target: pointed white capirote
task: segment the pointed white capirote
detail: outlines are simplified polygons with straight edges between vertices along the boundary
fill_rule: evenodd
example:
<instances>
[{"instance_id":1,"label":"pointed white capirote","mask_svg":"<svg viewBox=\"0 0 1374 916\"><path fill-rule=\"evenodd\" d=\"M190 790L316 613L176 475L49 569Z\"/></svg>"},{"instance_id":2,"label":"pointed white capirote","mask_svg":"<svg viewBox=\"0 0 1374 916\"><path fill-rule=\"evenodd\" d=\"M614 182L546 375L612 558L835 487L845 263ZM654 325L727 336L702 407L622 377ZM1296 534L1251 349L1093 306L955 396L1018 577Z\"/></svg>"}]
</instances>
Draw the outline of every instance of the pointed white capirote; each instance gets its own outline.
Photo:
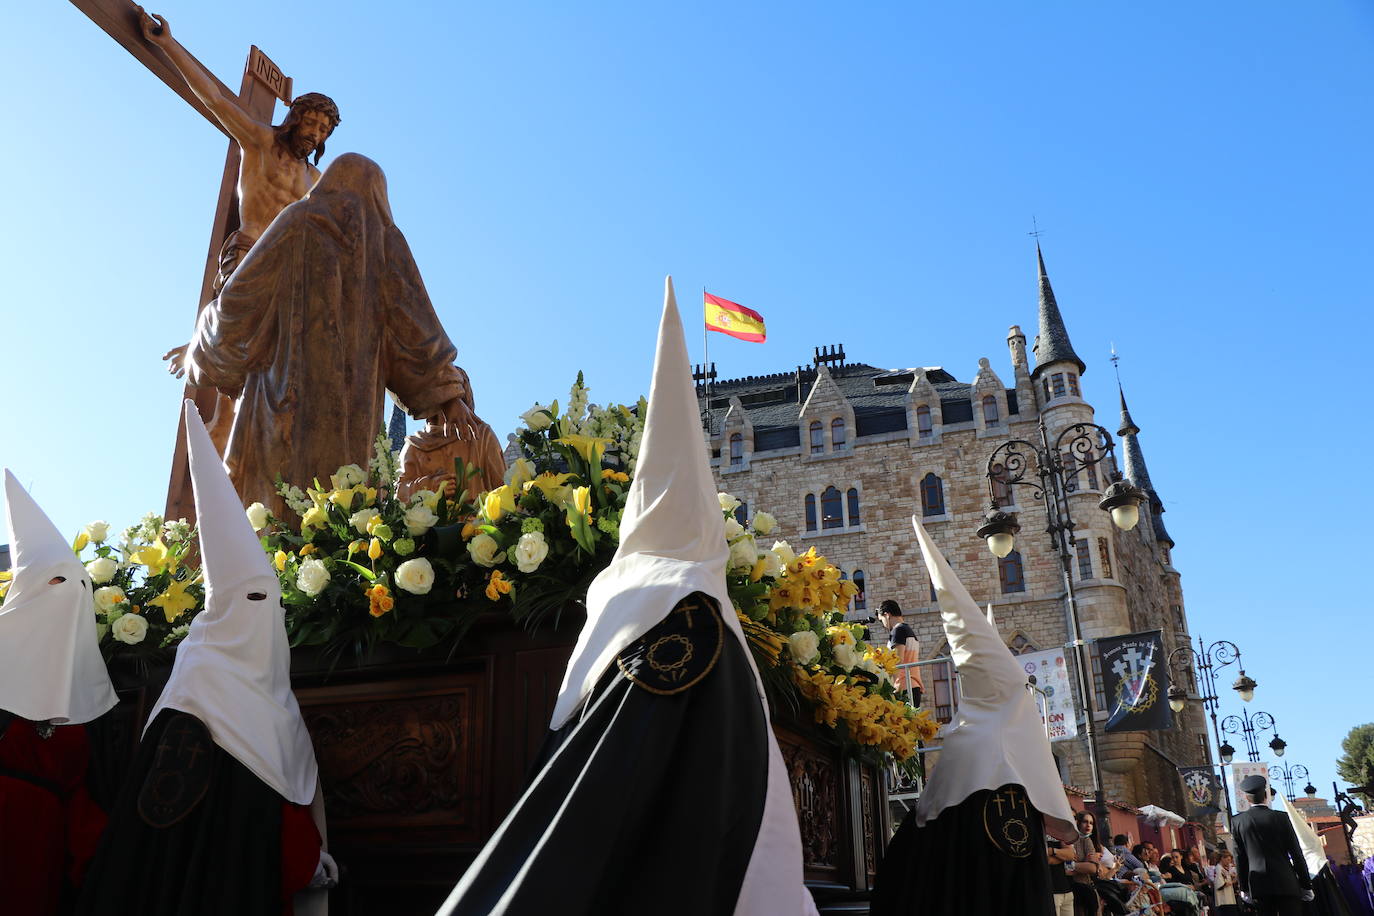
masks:
<instances>
[{"instance_id":1,"label":"pointed white capirote","mask_svg":"<svg viewBox=\"0 0 1374 916\"><path fill-rule=\"evenodd\" d=\"M912 520L917 539L939 601L943 628L959 675L961 695L954 721L944 729L940 758L916 807L917 823L922 826L979 790L995 790L1010 783L1023 786L1033 806L1043 814L1047 832L1064 842L1071 842L1078 834L1033 695L1027 687L1026 675L995 629L956 576L915 515Z\"/></svg>"},{"instance_id":2,"label":"pointed white capirote","mask_svg":"<svg viewBox=\"0 0 1374 916\"><path fill-rule=\"evenodd\" d=\"M307 806L315 796L318 774L313 747L290 684L290 652L279 583L194 405L189 399L185 408L185 423L199 530L206 595L205 608L194 620L178 649L172 673L149 722L165 707L189 713L202 721L217 744L290 802Z\"/></svg>"},{"instance_id":3,"label":"pointed white capirote","mask_svg":"<svg viewBox=\"0 0 1374 916\"><path fill-rule=\"evenodd\" d=\"M621 540L615 556L589 587L586 621L569 663L552 718L551 728L561 728L577 712L606 668L619 653L661 621L682 598L699 591L718 602L722 619L749 661L765 723L770 722L763 687L728 592L725 575L729 552L724 533L722 512L709 465L685 338L672 284L668 276L643 436L635 472L620 525ZM803 883L801 840L792 795L784 764L769 725L767 782L763 817L734 913L764 916L815 913L814 903Z\"/></svg>"},{"instance_id":4,"label":"pointed white capirote","mask_svg":"<svg viewBox=\"0 0 1374 916\"><path fill-rule=\"evenodd\" d=\"M40 507L7 468L5 482L13 580L0 611L0 709L33 721L51 721L57 724L79 724L93 721L118 703L99 649L92 582L68 543Z\"/></svg>"}]
</instances>

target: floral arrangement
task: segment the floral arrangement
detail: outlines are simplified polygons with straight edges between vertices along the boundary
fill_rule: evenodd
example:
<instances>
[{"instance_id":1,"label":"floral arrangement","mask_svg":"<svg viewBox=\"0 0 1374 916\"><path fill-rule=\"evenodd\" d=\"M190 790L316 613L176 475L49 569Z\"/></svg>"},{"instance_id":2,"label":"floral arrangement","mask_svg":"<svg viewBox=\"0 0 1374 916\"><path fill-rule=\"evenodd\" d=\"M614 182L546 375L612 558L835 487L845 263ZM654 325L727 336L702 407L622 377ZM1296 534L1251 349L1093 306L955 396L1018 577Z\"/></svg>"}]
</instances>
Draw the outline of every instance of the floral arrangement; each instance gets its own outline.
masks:
<instances>
[{"instance_id":1,"label":"floral arrangement","mask_svg":"<svg viewBox=\"0 0 1374 916\"><path fill-rule=\"evenodd\" d=\"M73 551L84 564L93 584L93 601L101 650L107 661L122 656L142 665L161 656L169 656L174 646L185 636L191 619L203 606L204 595L198 568L186 562L196 540L195 531L185 520L167 521L155 514L148 514L137 524L123 531L115 543L110 542L111 526L107 521L95 521L85 526L72 543ZM8 590L12 573L0 572L0 603Z\"/></svg>"},{"instance_id":2,"label":"floral arrangement","mask_svg":"<svg viewBox=\"0 0 1374 916\"><path fill-rule=\"evenodd\" d=\"M863 625L843 622L844 611L858 589L813 548L798 556L786 540L776 540L771 548L760 549L757 537L773 534L777 521L766 512L757 512L751 522L735 516L740 501L725 492L719 496L724 518L724 535L731 548L727 579L733 601L761 671L768 673L775 689L780 670L811 709L816 723L831 730L835 739L875 755L890 754L901 762L913 758L918 742L932 739L940 727L927 711L911 707L894 685L900 660L896 651L863 643Z\"/></svg>"},{"instance_id":3,"label":"floral arrangement","mask_svg":"<svg viewBox=\"0 0 1374 916\"><path fill-rule=\"evenodd\" d=\"M592 578L609 563L619 542L619 526L639 449L646 404L599 407L588 402L588 389L580 373L564 408L535 404L523 417L516 439L520 454L496 489L471 494L466 486L478 472L470 466L454 468L458 487L416 491L401 499L397 484L398 460L381 435L365 468L351 463L307 488L279 481L279 495L300 521L288 523L257 502L245 511L280 579L292 646L318 646L337 659L386 642L417 648L456 644L483 613L502 613L532 628L584 596ZM927 712L910 707L893 684L899 662L896 652L862 642L862 626L842 620L856 587L813 549L799 555L782 539L763 549L758 539L774 534L778 522L765 511L745 519L734 496L721 493L722 537L730 548L726 584L758 665L771 691L799 709L805 706L834 739L865 754L912 762L918 741L932 739L938 727ZM169 656L204 603L199 570L185 562L195 538L189 525L149 515L110 545L108 523L89 524L72 545L80 556L87 547L101 644L106 658Z\"/></svg>"}]
</instances>

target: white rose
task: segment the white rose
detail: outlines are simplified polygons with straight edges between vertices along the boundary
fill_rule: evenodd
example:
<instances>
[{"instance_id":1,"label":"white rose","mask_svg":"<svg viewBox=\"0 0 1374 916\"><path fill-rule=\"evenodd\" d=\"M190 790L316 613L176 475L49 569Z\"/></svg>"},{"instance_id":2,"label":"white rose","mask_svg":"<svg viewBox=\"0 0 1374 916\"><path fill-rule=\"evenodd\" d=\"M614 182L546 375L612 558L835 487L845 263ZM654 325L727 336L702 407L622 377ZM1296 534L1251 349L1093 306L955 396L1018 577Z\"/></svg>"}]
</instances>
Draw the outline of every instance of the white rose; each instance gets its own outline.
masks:
<instances>
[{"instance_id":1,"label":"white rose","mask_svg":"<svg viewBox=\"0 0 1374 916\"><path fill-rule=\"evenodd\" d=\"M761 551L761 555L765 563L763 574L765 576L776 579L781 577L784 565L780 556L773 550Z\"/></svg>"},{"instance_id":2,"label":"white rose","mask_svg":"<svg viewBox=\"0 0 1374 916\"><path fill-rule=\"evenodd\" d=\"M728 568L732 570L750 570L758 559L758 553L756 545L752 537L746 537L738 539L731 547L728 564Z\"/></svg>"},{"instance_id":3,"label":"white rose","mask_svg":"<svg viewBox=\"0 0 1374 916\"><path fill-rule=\"evenodd\" d=\"M534 431L540 431L549 427L552 421L545 411L549 409L543 405L537 403L520 416L528 428Z\"/></svg>"},{"instance_id":4,"label":"white rose","mask_svg":"<svg viewBox=\"0 0 1374 916\"><path fill-rule=\"evenodd\" d=\"M404 514L404 521L408 533L413 537L421 536L438 523L438 516L430 508L423 504L410 507Z\"/></svg>"},{"instance_id":5,"label":"white rose","mask_svg":"<svg viewBox=\"0 0 1374 916\"><path fill-rule=\"evenodd\" d=\"M351 525L360 533L365 535L368 534L368 524L371 519L380 515L379 511L375 508L364 508L353 514L349 520Z\"/></svg>"},{"instance_id":6,"label":"white rose","mask_svg":"<svg viewBox=\"0 0 1374 916\"><path fill-rule=\"evenodd\" d=\"M101 611L107 613L125 600L125 592L117 586L105 586L95 590L93 597L96 607Z\"/></svg>"},{"instance_id":7,"label":"white rose","mask_svg":"<svg viewBox=\"0 0 1374 916\"><path fill-rule=\"evenodd\" d=\"M859 661L857 667L862 670L882 679L881 678L883 671L873 658L864 657Z\"/></svg>"},{"instance_id":8,"label":"white rose","mask_svg":"<svg viewBox=\"0 0 1374 916\"><path fill-rule=\"evenodd\" d=\"M792 634L789 638L789 647L793 658L798 664L805 665L809 664L819 656L819 639L815 631L805 630Z\"/></svg>"},{"instance_id":9,"label":"white rose","mask_svg":"<svg viewBox=\"0 0 1374 916\"><path fill-rule=\"evenodd\" d=\"M481 533L471 539L468 543L467 548L472 559L478 564L485 567L495 566L499 561L498 556L501 552L495 540L489 534Z\"/></svg>"},{"instance_id":10,"label":"white rose","mask_svg":"<svg viewBox=\"0 0 1374 916\"><path fill-rule=\"evenodd\" d=\"M98 544L102 543L107 539L110 526L108 522L102 521L95 521L85 526L84 531L92 542Z\"/></svg>"},{"instance_id":11,"label":"white rose","mask_svg":"<svg viewBox=\"0 0 1374 916\"><path fill-rule=\"evenodd\" d=\"M517 459L506 472L504 482L514 490L519 491L525 483L537 477L537 471L533 463L526 458L522 457Z\"/></svg>"},{"instance_id":12,"label":"white rose","mask_svg":"<svg viewBox=\"0 0 1374 916\"><path fill-rule=\"evenodd\" d=\"M124 614L111 625L111 631L114 639L130 645L138 644L144 640L148 627L148 620L137 614Z\"/></svg>"},{"instance_id":13,"label":"white rose","mask_svg":"<svg viewBox=\"0 0 1374 916\"><path fill-rule=\"evenodd\" d=\"M366 474L359 465L352 464L339 467L336 473L331 476L331 483L334 489L347 489L365 482Z\"/></svg>"},{"instance_id":14,"label":"white rose","mask_svg":"<svg viewBox=\"0 0 1374 916\"><path fill-rule=\"evenodd\" d=\"M246 510L246 514L250 524L256 532L266 527L268 523L268 509L260 502L253 502Z\"/></svg>"},{"instance_id":15,"label":"white rose","mask_svg":"<svg viewBox=\"0 0 1374 916\"><path fill-rule=\"evenodd\" d=\"M723 511L732 512L739 506L740 501L729 493L723 492L718 492L718 499L720 507Z\"/></svg>"},{"instance_id":16,"label":"white rose","mask_svg":"<svg viewBox=\"0 0 1374 916\"><path fill-rule=\"evenodd\" d=\"M298 572L296 584L301 591L312 597L316 596L322 592L331 578L330 574L326 566L321 560L314 558L307 558L302 563Z\"/></svg>"},{"instance_id":17,"label":"white rose","mask_svg":"<svg viewBox=\"0 0 1374 916\"><path fill-rule=\"evenodd\" d=\"M437 507L438 499L438 494L432 490L426 489L422 489L414 492L409 499L412 506L419 505L423 505L432 510Z\"/></svg>"},{"instance_id":18,"label":"white rose","mask_svg":"<svg viewBox=\"0 0 1374 916\"><path fill-rule=\"evenodd\" d=\"M832 650L836 664L844 670L848 671L852 670L855 666L861 660L853 646L847 643L843 643L834 646Z\"/></svg>"},{"instance_id":19,"label":"white rose","mask_svg":"<svg viewBox=\"0 0 1374 916\"><path fill-rule=\"evenodd\" d=\"M773 545L772 550L779 558L784 565L790 565L796 558L796 554L786 540L777 540Z\"/></svg>"},{"instance_id":20,"label":"white rose","mask_svg":"<svg viewBox=\"0 0 1374 916\"><path fill-rule=\"evenodd\" d=\"M727 519L724 526L725 536L727 541L732 541L744 533L744 528L732 517Z\"/></svg>"},{"instance_id":21,"label":"white rose","mask_svg":"<svg viewBox=\"0 0 1374 916\"><path fill-rule=\"evenodd\" d=\"M754 515L753 526L755 531L761 535L767 535L773 532L777 525L776 519L770 514L763 511L759 511Z\"/></svg>"},{"instance_id":22,"label":"white rose","mask_svg":"<svg viewBox=\"0 0 1374 916\"><path fill-rule=\"evenodd\" d=\"M395 582L401 588L411 593L421 595L429 593L435 580L435 574L432 566L428 560L423 558L415 558L406 561L399 566L395 573Z\"/></svg>"},{"instance_id":23,"label":"white rose","mask_svg":"<svg viewBox=\"0 0 1374 916\"><path fill-rule=\"evenodd\" d=\"M516 545L514 552L514 559L519 570L523 573L533 573L548 555L548 544L542 532L529 532L522 535Z\"/></svg>"},{"instance_id":24,"label":"white rose","mask_svg":"<svg viewBox=\"0 0 1374 916\"><path fill-rule=\"evenodd\" d=\"M108 557L99 557L86 564L86 568L94 584L102 584L110 581L118 570L118 565L116 561Z\"/></svg>"}]
</instances>

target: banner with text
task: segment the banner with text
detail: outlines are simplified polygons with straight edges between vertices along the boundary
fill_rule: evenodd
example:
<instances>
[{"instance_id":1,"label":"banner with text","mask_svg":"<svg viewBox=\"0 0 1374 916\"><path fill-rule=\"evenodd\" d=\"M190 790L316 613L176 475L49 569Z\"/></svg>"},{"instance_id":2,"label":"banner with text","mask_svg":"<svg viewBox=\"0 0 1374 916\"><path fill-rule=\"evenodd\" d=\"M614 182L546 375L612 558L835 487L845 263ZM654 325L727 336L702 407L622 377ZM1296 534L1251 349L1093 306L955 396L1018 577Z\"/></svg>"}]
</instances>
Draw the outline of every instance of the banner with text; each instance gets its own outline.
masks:
<instances>
[{"instance_id":1,"label":"banner with text","mask_svg":"<svg viewBox=\"0 0 1374 916\"><path fill-rule=\"evenodd\" d=\"M1250 808L1251 804L1247 796L1239 790L1240 783L1249 776L1256 775L1269 779L1269 764L1264 762L1236 761L1231 764L1232 770L1232 785L1235 789L1236 806L1234 812L1238 814Z\"/></svg>"},{"instance_id":2,"label":"banner with text","mask_svg":"<svg viewBox=\"0 0 1374 916\"><path fill-rule=\"evenodd\" d=\"M1046 725L1047 735L1052 742L1076 737L1078 733L1077 722L1077 711L1073 697L1069 672L1063 648L1021 654L1017 659L1023 666L1026 676L1035 676L1038 695L1037 702Z\"/></svg>"},{"instance_id":3,"label":"banner with text","mask_svg":"<svg viewBox=\"0 0 1374 916\"><path fill-rule=\"evenodd\" d=\"M1167 729L1172 726L1172 714L1167 701L1169 681L1162 643L1162 632L1157 631L1102 638L1095 640L1099 655L1109 715L1103 731L1110 732L1156 730Z\"/></svg>"},{"instance_id":4,"label":"banner with text","mask_svg":"<svg viewBox=\"0 0 1374 916\"><path fill-rule=\"evenodd\" d=\"M1213 766L1193 766L1178 768L1188 806L1187 818L1200 822L1207 816L1217 814L1224 806L1221 794L1222 790L1219 778Z\"/></svg>"}]
</instances>

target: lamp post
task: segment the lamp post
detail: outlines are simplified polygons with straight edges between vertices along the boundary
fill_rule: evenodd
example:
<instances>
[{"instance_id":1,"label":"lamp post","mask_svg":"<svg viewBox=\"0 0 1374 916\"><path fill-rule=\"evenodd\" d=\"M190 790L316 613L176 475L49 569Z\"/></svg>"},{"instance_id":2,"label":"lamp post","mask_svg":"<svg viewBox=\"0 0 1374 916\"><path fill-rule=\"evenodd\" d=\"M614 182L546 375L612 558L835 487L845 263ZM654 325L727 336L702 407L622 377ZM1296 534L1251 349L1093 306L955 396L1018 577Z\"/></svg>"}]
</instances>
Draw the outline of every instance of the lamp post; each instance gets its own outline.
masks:
<instances>
[{"instance_id":1,"label":"lamp post","mask_svg":"<svg viewBox=\"0 0 1374 916\"><path fill-rule=\"evenodd\" d=\"M1310 782L1310 775L1306 767L1300 764L1282 764L1270 766L1268 773L1271 783L1281 780L1285 787L1285 796L1290 802L1295 800L1294 782L1300 780L1308 782L1303 791L1310 797L1314 797L1317 790Z\"/></svg>"},{"instance_id":2,"label":"lamp post","mask_svg":"<svg viewBox=\"0 0 1374 916\"><path fill-rule=\"evenodd\" d=\"M1275 737L1267 744L1277 757L1282 757L1287 744L1279 737L1273 717L1266 712L1258 711L1252 715L1243 711L1240 716L1231 715L1221 720L1221 729L1228 734L1240 734L1246 746L1248 760L1259 763L1260 755L1257 736L1260 731L1272 730Z\"/></svg>"},{"instance_id":3,"label":"lamp post","mask_svg":"<svg viewBox=\"0 0 1374 916\"><path fill-rule=\"evenodd\" d=\"M1007 440L996 448L987 463L990 503L983 523L977 531L1000 561L1011 553L1020 527L1015 515L1002 511L1001 500L1008 499L1014 486L1027 486L1044 505L1051 547L1059 557L1065 590L1065 610L1076 663L1078 687L1085 714L1085 734L1093 785L1097 831L1106 831L1108 822L1097 742L1088 654L1079 617L1072 571L1076 539L1068 496L1081 488L1077 477L1112 456L1114 445L1111 435L1103 426L1087 423L1071 424L1051 443L1042 413L1038 424L1039 444L1020 439ZM1113 523L1122 530L1132 530L1139 520L1139 506L1145 496L1123 478L1112 460L1110 482L1098 507L1110 513Z\"/></svg>"},{"instance_id":4,"label":"lamp post","mask_svg":"<svg viewBox=\"0 0 1374 916\"><path fill-rule=\"evenodd\" d=\"M1239 674L1231 686L1243 702L1251 702L1257 683L1247 675L1241 661L1241 650L1230 640L1218 640L1209 645L1199 636L1197 648L1187 645L1176 648L1169 654L1169 665L1174 671L1187 676L1187 681L1195 687L1198 695L1190 696L1179 684L1180 678L1176 678L1168 693L1168 700L1174 712L1181 713L1190 699L1200 701L1210 718L1220 759L1228 821L1233 815L1226 769L1234 754L1234 748L1222 740L1218 720L1219 697L1218 686L1220 670L1232 664L1238 665Z\"/></svg>"}]
</instances>

